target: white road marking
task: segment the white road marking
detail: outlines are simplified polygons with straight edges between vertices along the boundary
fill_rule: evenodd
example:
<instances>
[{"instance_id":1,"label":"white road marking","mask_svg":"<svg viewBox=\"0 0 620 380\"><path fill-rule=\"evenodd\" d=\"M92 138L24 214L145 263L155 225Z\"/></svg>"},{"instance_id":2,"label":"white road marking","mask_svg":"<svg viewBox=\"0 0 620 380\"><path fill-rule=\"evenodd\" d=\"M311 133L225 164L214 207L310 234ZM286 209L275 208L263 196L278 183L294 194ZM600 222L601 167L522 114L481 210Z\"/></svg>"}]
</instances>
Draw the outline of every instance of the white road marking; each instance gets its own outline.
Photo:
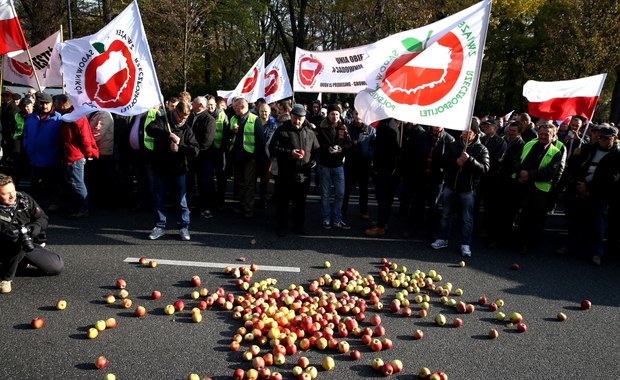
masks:
<instances>
[{"instance_id":1,"label":"white road marking","mask_svg":"<svg viewBox=\"0 0 620 380\"><path fill-rule=\"evenodd\" d=\"M197 267L220 268L232 267L233 268L241 266L250 266L243 263L223 263L201 262L191 261L169 260L163 259L149 258L147 259L156 261L158 265L165 265L188 266ZM268 271L285 272L300 273L300 267L271 266L267 265L257 265L257 269L261 271ZM139 263L139 258L128 257L123 261L127 263Z\"/></svg>"}]
</instances>

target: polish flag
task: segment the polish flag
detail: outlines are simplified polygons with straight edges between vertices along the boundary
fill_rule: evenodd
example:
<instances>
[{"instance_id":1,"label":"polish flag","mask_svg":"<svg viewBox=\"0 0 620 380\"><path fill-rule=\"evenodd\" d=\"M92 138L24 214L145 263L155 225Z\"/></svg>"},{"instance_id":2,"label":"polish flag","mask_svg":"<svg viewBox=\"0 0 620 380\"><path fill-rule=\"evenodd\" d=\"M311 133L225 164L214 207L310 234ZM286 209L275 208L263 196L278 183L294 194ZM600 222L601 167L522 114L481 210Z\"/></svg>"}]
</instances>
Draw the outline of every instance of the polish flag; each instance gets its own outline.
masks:
<instances>
[{"instance_id":1,"label":"polish flag","mask_svg":"<svg viewBox=\"0 0 620 380\"><path fill-rule=\"evenodd\" d=\"M27 45L19 20L16 15L12 0L0 0L0 54L5 54L9 52L23 50L27 50Z\"/></svg>"},{"instance_id":2,"label":"polish flag","mask_svg":"<svg viewBox=\"0 0 620 380\"><path fill-rule=\"evenodd\" d=\"M529 100L528 111L530 115L548 120L561 120L567 117L576 115L583 116L591 120L600 94L606 78L606 73L597 75L573 80L548 82L542 82L530 80L526 82L523 88L523 96Z\"/></svg>"}]
</instances>

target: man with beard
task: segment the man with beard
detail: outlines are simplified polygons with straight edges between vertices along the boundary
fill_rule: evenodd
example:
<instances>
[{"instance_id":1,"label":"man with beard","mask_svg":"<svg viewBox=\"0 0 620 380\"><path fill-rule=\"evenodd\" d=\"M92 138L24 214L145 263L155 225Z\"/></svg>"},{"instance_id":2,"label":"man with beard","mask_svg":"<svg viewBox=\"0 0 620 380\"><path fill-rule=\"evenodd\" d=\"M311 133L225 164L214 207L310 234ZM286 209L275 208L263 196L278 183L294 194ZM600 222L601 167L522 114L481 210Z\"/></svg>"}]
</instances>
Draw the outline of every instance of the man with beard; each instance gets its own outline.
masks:
<instances>
[{"instance_id":1,"label":"man with beard","mask_svg":"<svg viewBox=\"0 0 620 380\"><path fill-rule=\"evenodd\" d=\"M33 197L43 204L43 198L48 197L45 204L48 211L56 211L60 209L60 187L62 175L60 135L61 115L53 109L52 96L43 92L37 92L35 96L35 110L26 120L24 124L24 133L23 140L24 148L31 162L32 170L31 190Z\"/></svg>"}]
</instances>

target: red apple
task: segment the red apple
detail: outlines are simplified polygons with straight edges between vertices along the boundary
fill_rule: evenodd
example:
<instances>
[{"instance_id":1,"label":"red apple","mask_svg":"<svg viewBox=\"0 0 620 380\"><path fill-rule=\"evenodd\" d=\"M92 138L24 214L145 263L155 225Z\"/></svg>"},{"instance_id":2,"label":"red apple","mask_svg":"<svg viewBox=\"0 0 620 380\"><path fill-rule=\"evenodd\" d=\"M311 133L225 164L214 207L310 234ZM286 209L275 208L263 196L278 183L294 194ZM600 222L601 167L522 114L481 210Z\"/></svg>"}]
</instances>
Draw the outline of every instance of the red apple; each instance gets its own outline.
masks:
<instances>
[{"instance_id":1,"label":"red apple","mask_svg":"<svg viewBox=\"0 0 620 380\"><path fill-rule=\"evenodd\" d=\"M394 360L393 360L389 363L392 365L394 372L394 373L398 373L402 372L403 368L403 364L401 360L396 359Z\"/></svg>"},{"instance_id":2,"label":"red apple","mask_svg":"<svg viewBox=\"0 0 620 380\"><path fill-rule=\"evenodd\" d=\"M416 340L423 339L424 335L423 331L419 329L418 329L414 331L413 338Z\"/></svg>"},{"instance_id":3,"label":"red apple","mask_svg":"<svg viewBox=\"0 0 620 380\"><path fill-rule=\"evenodd\" d=\"M583 310L587 310L591 308L592 306L591 300L585 299L581 301L581 309Z\"/></svg>"},{"instance_id":4,"label":"red apple","mask_svg":"<svg viewBox=\"0 0 620 380\"><path fill-rule=\"evenodd\" d=\"M117 288L120 289L125 289L127 284L126 285L126 281L124 279L120 278L121 279L117 279L116 284Z\"/></svg>"},{"instance_id":5,"label":"red apple","mask_svg":"<svg viewBox=\"0 0 620 380\"><path fill-rule=\"evenodd\" d=\"M107 358L103 356L99 356L95 362L95 366L97 369L101 369L105 368L108 364L109 362Z\"/></svg>"},{"instance_id":6,"label":"red apple","mask_svg":"<svg viewBox=\"0 0 620 380\"><path fill-rule=\"evenodd\" d=\"M377 314L373 314L370 318L370 323L375 326L377 326L381 324L381 317Z\"/></svg>"},{"instance_id":7,"label":"red apple","mask_svg":"<svg viewBox=\"0 0 620 380\"><path fill-rule=\"evenodd\" d=\"M141 257L140 257L138 261L139 263L139 264L143 265L147 265L148 264L148 260L147 257L143 257L145 256Z\"/></svg>"},{"instance_id":8,"label":"red apple","mask_svg":"<svg viewBox=\"0 0 620 380\"><path fill-rule=\"evenodd\" d=\"M236 380L243 380L245 376L245 372L243 369L239 368L238 368L234 371L233 375L233 379Z\"/></svg>"},{"instance_id":9,"label":"red apple","mask_svg":"<svg viewBox=\"0 0 620 380\"><path fill-rule=\"evenodd\" d=\"M494 312L498 310L498 305L495 303L490 303L488 309L489 311Z\"/></svg>"},{"instance_id":10,"label":"red apple","mask_svg":"<svg viewBox=\"0 0 620 380\"><path fill-rule=\"evenodd\" d=\"M455 318L452 323L454 327L462 327L463 325L463 321L459 318Z\"/></svg>"},{"instance_id":11,"label":"red apple","mask_svg":"<svg viewBox=\"0 0 620 380\"><path fill-rule=\"evenodd\" d=\"M146 314L146 309L142 306L138 306L135 310L135 316L140 317L144 317Z\"/></svg>"},{"instance_id":12,"label":"red apple","mask_svg":"<svg viewBox=\"0 0 620 380\"><path fill-rule=\"evenodd\" d=\"M394 372L393 366L389 363L385 363L381 368L381 371L384 376L391 376Z\"/></svg>"},{"instance_id":13,"label":"red apple","mask_svg":"<svg viewBox=\"0 0 620 380\"><path fill-rule=\"evenodd\" d=\"M177 312L182 311L183 311L184 307L185 306L183 301L179 300L177 300L173 305L175 309Z\"/></svg>"},{"instance_id":14,"label":"red apple","mask_svg":"<svg viewBox=\"0 0 620 380\"><path fill-rule=\"evenodd\" d=\"M351 359L356 360L356 361L361 359L361 354L359 350L352 350L350 353L350 355Z\"/></svg>"},{"instance_id":15,"label":"red apple","mask_svg":"<svg viewBox=\"0 0 620 380\"><path fill-rule=\"evenodd\" d=\"M514 263L511 265L511 269L516 271L517 270L521 269L520 268L520 265L518 263Z\"/></svg>"},{"instance_id":16,"label":"red apple","mask_svg":"<svg viewBox=\"0 0 620 380\"><path fill-rule=\"evenodd\" d=\"M488 301L487 297L483 296L481 296L478 301L479 305L486 305Z\"/></svg>"},{"instance_id":17,"label":"red apple","mask_svg":"<svg viewBox=\"0 0 620 380\"><path fill-rule=\"evenodd\" d=\"M496 339L499 335L498 331L495 329L491 329L488 334L489 338L494 339Z\"/></svg>"},{"instance_id":18,"label":"red apple","mask_svg":"<svg viewBox=\"0 0 620 380\"><path fill-rule=\"evenodd\" d=\"M381 340L382 345L382 349L387 350L392 349L393 347L393 343L391 339L385 338Z\"/></svg>"},{"instance_id":19,"label":"red apple","mask_svg":"<svg viewBox=\"0 0 620 380\"><path fill-rule=\"evenodd\" d=\"M382 350L382 344L380 340L376 338L371 341L370 346L371 350L376 352Z\"/></svg>"},{"instance_id":20,"label":"red apple","mask_svg":"<svg viewBox=\"0 0 620 380\"><path fill-rule=\"evenodd\" d=\"M193 275L191 279L191 282L194 287L199 287L201 284L201 280L199 276L197 275Z\"/></svg>"},{"instance_id":21,"label":"red apple","mask_svg":"<svg viewBox=\"0 0 620 380\"><path fill-rule=\"evenodd\" d=\"M522 333L527 331L527 326L526 324L521 322L517 324L517 330Z\"/></svg>"},{"instance_id":22,"label":"red apple","mask_svg":"<svg viewBox=\"0 0 620 380\"><path fill-rule=\"evenodd\" d=\"M40 329L44 325L45 321L43 318L39 317L32 319L31 324L32 328L36 329Z\"/></svg>"},{"instance_id":23,"label":"red apple","mask_svg":"<svg viewBox=\"0 0 620 380\"><path fill-rule=\"evenodd\" d=\"M115 318L109 318L105 321L106 325L106 328L109 329L115 328L117 325L117 320L116 322Z\"/></svg>"},{"instance_id":24,"label":"red apple","mask_svg":"<svg viewBox=\"0 0 620 380\"><path fill-rule=\"evenodd\" d=\"M161 292L159 291L153 291L151 295L152 297L152 299L156 300L161 298Z\"/></svg>"}]
</instances>

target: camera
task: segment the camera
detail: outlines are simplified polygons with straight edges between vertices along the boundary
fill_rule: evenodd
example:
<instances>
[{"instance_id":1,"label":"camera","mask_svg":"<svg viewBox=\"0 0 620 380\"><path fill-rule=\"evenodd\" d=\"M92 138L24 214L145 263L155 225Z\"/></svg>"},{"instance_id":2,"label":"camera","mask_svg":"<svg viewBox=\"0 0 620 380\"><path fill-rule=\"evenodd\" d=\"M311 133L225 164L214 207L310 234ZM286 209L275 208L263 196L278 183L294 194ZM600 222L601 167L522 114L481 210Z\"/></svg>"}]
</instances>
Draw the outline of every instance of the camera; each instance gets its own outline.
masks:
<instances>
[{"instance_id":1,"label":"camera","mask_svg":"<svg viewBox=\"0 0 620 380\"><path fill-rule=\"evenodd\" d=\"M26 226L20 225L14 229L6 231L8 235L15 241L20 241L22 248L25 252L30 252L34 250L34 244L32 236L30 230Z\"/></svg>"}]
</instances>

